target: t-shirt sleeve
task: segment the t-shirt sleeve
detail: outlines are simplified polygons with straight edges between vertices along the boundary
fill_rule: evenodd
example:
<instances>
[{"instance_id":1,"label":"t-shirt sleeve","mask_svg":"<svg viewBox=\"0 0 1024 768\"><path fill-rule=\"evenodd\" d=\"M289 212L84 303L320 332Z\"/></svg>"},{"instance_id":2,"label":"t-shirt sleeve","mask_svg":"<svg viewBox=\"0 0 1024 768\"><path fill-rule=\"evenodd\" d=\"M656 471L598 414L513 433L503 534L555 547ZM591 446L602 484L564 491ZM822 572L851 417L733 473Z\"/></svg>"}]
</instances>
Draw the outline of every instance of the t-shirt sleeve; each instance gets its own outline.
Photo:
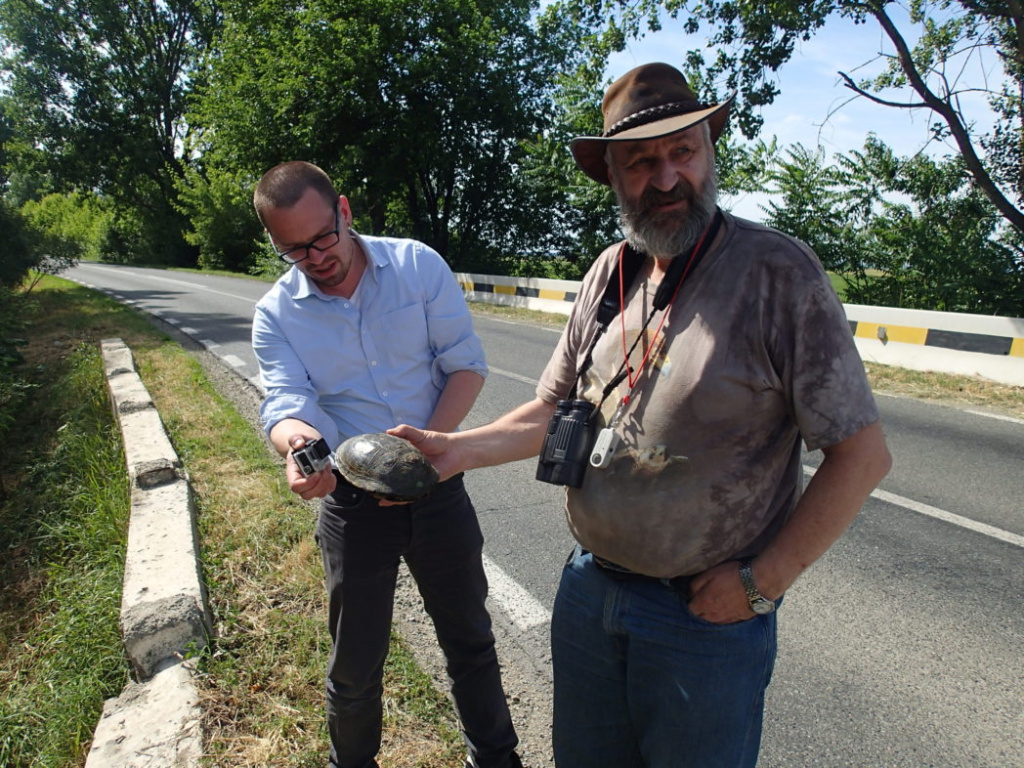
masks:
<instances>
[{"instance_id":1,"label":"t-shirt sleeve","mask_svg":"<svg viewBox=\"0 0 1024 768\"><path fill-rule=\"evenodd\" d=\"M797 261L799 276L792 284L793 288L786 300L774 303L770 346L772 357L780 362L779 372L788 391L795 421L808 449L813 450L837 444L878 420L878 411L868 382L864 365L856 346L842 305L822 267L812 252L800 243L805 257Z\"/></svg>"}]
</instances>

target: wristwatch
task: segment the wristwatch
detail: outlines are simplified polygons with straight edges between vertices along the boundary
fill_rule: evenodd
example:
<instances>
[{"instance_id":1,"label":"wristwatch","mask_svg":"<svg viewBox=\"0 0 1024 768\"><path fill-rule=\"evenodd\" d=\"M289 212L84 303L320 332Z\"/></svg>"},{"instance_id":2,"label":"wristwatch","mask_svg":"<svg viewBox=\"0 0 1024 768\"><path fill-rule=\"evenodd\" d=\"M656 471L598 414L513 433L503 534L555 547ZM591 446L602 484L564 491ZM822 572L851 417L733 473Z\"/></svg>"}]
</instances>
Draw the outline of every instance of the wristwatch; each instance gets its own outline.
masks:
<instances>
[{"instance_id":1,"label":"wristwatch","mask_svg":"<svg viewBox=\"0 0 1024 768\"><path fill-rule=\"evenodd\" d=\"M751 609L754 613L761 615L768 614L774 611L776 607L775 602L766 598L758 591L754 581L751 565L753 558L747 558L740 562L739 574Z\"/></svg>"}]
</instances>

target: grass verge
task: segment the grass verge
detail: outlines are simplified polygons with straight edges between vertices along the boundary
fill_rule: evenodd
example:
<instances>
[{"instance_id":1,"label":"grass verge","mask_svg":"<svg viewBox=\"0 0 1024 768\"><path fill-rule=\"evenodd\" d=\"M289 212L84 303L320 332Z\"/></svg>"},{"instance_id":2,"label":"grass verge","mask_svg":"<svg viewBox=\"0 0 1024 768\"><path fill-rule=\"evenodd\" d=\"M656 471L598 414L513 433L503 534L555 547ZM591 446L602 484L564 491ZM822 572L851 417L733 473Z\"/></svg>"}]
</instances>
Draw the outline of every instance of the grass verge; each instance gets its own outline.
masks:
<instances>
[{"instance_id":1,"label":"grass verge","mask_svg":"<svg viewBox=\"0 0 1024 768\"><path fill-rule=\"evenodd\" d=\"M69 291L49 281L45 289L33 293L26 308L31 317L23 374L34 387L31 406L19 410L16 426L8 436L19 442L19 450L6 450L1 470L7 495L0 504L0 691L0 766L80 766L105 698L119 693L127 678L118 625L129 492L120 442L109 404L98 347L93 341L137 322L131 313L97 300L83 289Z\"/></svg>"},{"instance_id":2,"label":"grass verge","mask_svg":"<svg viewBox=\"0 0 1024 768\"><path fill-rule=\"evenodd\" d=\"M110 412L98 342L114 336L126 341L193 482L201 532L204 574L209 590L217 635L210 650L197 659L204 701L207 763L212 766L323 766L327 741L323 712L323 675L328 647L319 557L313 540L314 510L288 491L279 466L259 434L210 384L196 360L139 314L91 290L48 278L33 293L26 369L40 388L17 430L25 439L25 461L2 466L8 496L0 509L0 715L0 766L58 768L82 764L105 698L118 695L128 678L118 627L129 491L118 429ZM451 708L395 637L386 672L385 730L381 766L432 768L461 765L462 744Z\"/></svg>"}]
</instances>

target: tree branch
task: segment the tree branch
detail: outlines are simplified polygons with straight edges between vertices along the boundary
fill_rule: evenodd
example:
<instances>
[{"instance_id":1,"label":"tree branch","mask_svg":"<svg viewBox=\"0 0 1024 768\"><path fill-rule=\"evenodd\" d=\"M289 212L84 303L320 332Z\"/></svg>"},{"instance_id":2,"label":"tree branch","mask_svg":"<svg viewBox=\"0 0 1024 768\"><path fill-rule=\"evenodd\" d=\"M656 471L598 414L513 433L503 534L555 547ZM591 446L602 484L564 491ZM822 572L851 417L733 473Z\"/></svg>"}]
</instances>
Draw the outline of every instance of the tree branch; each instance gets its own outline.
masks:
<instances>
[{"instance_id":1,"label":"tree branch","mask_svg":"<svg viewBox=\"0 0 1024 768\"><path fill-rule=\"evenodd\" d=\"M930 108L928 104L924 102L916 102L902 103L890 101L881 98L861 88L850 76L841 71L837 73L843 79L845 87L853 91L857 94L873 102L883 106L905 109L924 108Z\"/></svg>"},{"instance_id":2,"label":"tree branch","mask_svg":"<svg viewBox=\"0 0 1024 768\"><path fill-rule=\"evenodd\" d=\"M991 202L1010 223L1024 233L1024 211L1016 207L1001 191L986 170L974 147L970 134L959 113L951 103L932 92L917 68L907 43L885 12L883 6L872 6L869 11L876 19L895 47L901 68L907 77L911 86L924 101L924 105L938 114L946 123L961 152L968 170Z\"/></svg>"}]
</instances>

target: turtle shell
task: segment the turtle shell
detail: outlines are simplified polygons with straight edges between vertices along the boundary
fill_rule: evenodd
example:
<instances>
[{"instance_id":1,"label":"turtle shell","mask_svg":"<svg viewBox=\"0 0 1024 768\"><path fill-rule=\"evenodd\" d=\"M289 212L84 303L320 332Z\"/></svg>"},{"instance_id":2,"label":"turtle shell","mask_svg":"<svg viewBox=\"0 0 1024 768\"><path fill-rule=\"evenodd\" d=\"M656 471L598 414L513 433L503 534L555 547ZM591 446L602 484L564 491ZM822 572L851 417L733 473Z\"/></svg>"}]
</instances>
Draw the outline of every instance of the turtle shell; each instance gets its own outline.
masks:
<instances>
[{"instance_id":1,"label":"turtle shell","mask_svg":"<svg viewBox=\"0 0 1024 768\"><path fill-rule=\"evenodd\" d=\"M406 440L384 433L368 433L349 438L338 447L334 454L335 464L342 476L353 485L369 492L380 498L395 501L412 501L428 494L439 480L438 472L423 453Z\"/></svg>"}]
</instances>

